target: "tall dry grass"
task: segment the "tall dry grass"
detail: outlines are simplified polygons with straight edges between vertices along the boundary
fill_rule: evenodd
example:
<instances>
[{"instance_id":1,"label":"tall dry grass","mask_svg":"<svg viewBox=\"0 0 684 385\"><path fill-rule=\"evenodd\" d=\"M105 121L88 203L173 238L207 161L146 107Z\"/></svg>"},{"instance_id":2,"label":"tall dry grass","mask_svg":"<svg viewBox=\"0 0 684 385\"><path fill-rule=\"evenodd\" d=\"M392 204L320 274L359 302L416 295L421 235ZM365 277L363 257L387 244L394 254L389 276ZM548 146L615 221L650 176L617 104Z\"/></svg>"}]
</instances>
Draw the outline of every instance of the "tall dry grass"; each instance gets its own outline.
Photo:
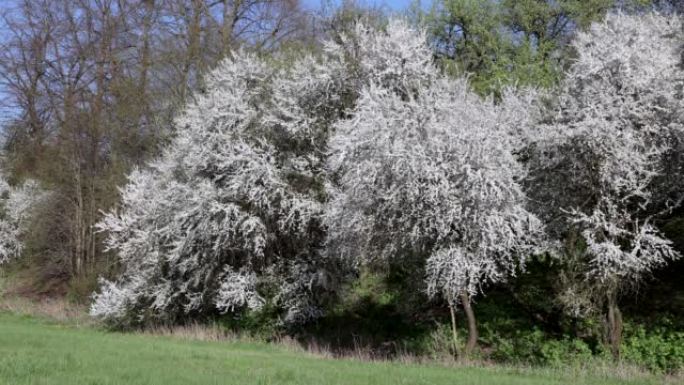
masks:
<instances>
[{"instance_id":1,"label":"tall dry grass","mask_svg":"<svg viewBox=\"0 0 684 385\"><path fill-rule=\"evenodd\" d=\"M83 306L73 304L62 298L56 298L30 299L12 295L0 295L0 311L9 312L14 314L38 317L69 324L77 326L88 326L96 324L87 314L87 309Z\"/></svg>"}]
</instances>

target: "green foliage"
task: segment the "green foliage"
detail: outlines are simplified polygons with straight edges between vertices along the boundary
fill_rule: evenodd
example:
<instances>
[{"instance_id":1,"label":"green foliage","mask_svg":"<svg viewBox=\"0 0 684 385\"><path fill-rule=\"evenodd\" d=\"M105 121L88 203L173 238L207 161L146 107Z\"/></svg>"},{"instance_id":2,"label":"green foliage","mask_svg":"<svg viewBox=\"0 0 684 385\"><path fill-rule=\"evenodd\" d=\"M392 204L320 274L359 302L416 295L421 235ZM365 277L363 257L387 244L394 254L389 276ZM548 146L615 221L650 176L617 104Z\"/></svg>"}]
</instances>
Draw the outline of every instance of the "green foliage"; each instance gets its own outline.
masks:
<instances>
[{"instance_id":1,"label":"green foliage","mask_svg":"<svg viewBox=\"0 0 684 385\"><path fill-rule=\"evenodd\" d=\"M454 343L451 325L447 323L437 323L430 331L408 341L405 345L408 350L414 353L431 357L437 359L448 357L453 357L457 356L459 351L462 351L465 345L465 329L459 327L458 334L458 340Z\"/></svg>"},{"instance_id":2,"label":"green foliage","mask_svg":"<svg viewBox=\"0 0 684 385\"><path fill-rule=\"evenodd\" d=\"M587 343L579 339L564 337L560 339L550 338L542 331L534 327L532 330L519 330L511 336L503 336L489 328L486 339L492 350L492 358L500 362L523 364L542 365L557 367L562 366L575 366L588 361L592 359L592 351Z\"/></svg>"},{"instance_id":3,"label":"green foliage","mask_svg":"<svg viewBox=\"0 0 684 385\"><path fill-rule=\"evenodd\" d=\"M384 277L378 274L374 274L370 272L363 272L358 279L349 286L348 294L341 305L344 307L346 305L357 306L362 303L373 303L379 306L390 306L397 301L398 293L392 291Z\"/></svg>"},{"instance_id":4,"label":"green foliage","mask_svg":"<svg viewBox=\"0 0 684 385\"><path fill-rule=\"evenodd\" d=\"M669 321L664 321L663 325L647 328L643 325L626 325L625 332L626 337L623 344L622 350L624 359L638 365L657 372L675 372L684 368L684 331L679 331L673 330L673 324Z\"/></svg>"},{"instance_id":5,"label":"green foliage","mask_svg":"<svg viewBox=\"0 0 684 385\"><path fill-rule=\"evenodd\" d=\"M280 334L281 328L277 321L278 319L278 308L269 301L259 310L255 311L247 311L234 316L224 316L219 319L221 325L227 329L237 333L245 333L257 339L267 341L271 340Z\"/></svg>"},{"instance_id":6,"label":"green foliage","mask_svg":"<svg viewBox=\"0 0 684 385\"><path fill-rule=\"evenodd\" d=\"M549 88L560 80L564 63L568 56L564 49L569 37L576 28L584 28L602 17L614 4L614 0L562 0L558 1L518 0L440 0L435 2L431 11L419 18L427 27L438 58L447 70L456 74L468 73L474 89L482 94L497 93L503 88L510 85Z\"/></svg>"},{"instance_id":7,"label":"green foliage","mask_svg":"<svg viewBox=\"0 0 684 385\"><path fill-rule=\"evenodd\" d=\"M583 338L574 337L569 334L555 335L536 327L526 328L518 321L507 319L493 319L482 323L481 338L487 358L503 363L557 367L571 366L576 367L592 362L606 361L610 360L609 351L595 338L590 335ZM654 372L674 373L684 369L684 334L675 322L668 319L649 324L626 323L624 341L621 349L623 361Z\"/></svg>"}]
</instances>

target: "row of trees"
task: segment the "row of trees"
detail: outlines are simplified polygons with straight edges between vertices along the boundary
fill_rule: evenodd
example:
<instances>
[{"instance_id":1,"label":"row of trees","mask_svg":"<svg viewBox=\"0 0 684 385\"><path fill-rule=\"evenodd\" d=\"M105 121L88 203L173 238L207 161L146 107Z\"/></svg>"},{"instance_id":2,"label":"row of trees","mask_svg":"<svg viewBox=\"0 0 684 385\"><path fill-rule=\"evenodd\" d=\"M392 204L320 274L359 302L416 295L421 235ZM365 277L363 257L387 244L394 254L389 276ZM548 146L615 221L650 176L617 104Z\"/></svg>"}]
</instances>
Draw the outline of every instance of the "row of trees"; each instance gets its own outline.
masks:
<instances>
[{"instance_id":1,"label":"row of trees","mask_svg":"<svg viewBox=\"0 0 684 385\"><path fill-rule=\"evenodd\" d=\"M91 276L110 269L112 263L93 225L101 219L101 213L120 200L115 188L125 181L124 174L159 153L159 146L173 134L172 121L181 106L203 87L202 76L240 46L267 56L277 51L291 52L294 58L301 52L321 52L323 41L350 30L359 16L367 19L369 25L383 24L383 11L345 3L338 9L328 6L316 16L291 0L244 1L174 0L39 1L17 0L2 16L3 35L0 71L5 116L3 168L12 186L33 178L53 191L50 212L44 213L41 229L35 229L32 244L24 251L34 256L32 260L65 278ZM600 6L579 1L543 2L484 2L465 0L444 0L428 12L412 11L414 22L424 25L440 66L452 73L470 73L475 90L481 93L497 92L508 83L550 86L559 78L565 42L573 30L601 17L614 3L603 0ZM553 75L541 76L539 68Z\"/></svg>"},{"instance_id":2,"label":"row of trees","mask_svg":"<svg viewBox=\"0 0 684 385\"><path fill-rule=\"evenodd\" d=\"M258 311L264 306L280 310L284 324L302 323L321 316L324 302L353 271L368 265L416 265L416 277L428 295L441 297L453 311L461 303L469 319L470 335L466 355L478 340L471 299L490 284L506 280L523 269L529 257L549 252L578 274L563 293L575 311L604 311L608 321L608 340L616 358L619 354L621 321L616 298L648 272L680 256L653 222L680 204L682 119L681 20L675 17L612 14L573 41L577 57L560 88L548 93L506 90L498 102L473 94L466 79L447 77L433 64L425 33L393 20L381 31L358 24L352 32L326 44L323 56L301 58L289 66L266 63L249 53L237 53L207 76L206 89L176 120L177 135L158 160L131 175L123 193L123 207L107 215L99 227L109 234L108 246L118 254L126 271L116 282L105 281L91 313L114 323L164 322L228 312Z\"/></svg>"},{"instance_id":3,"label":"row of trees","mask_svg":"<svg viewBox=\"0 0 684 385\"><path fill-rule=\"evenodd\" d=\"M680 256L659 230L660 220L681 205L681 22L678 17L643 14L643 2L607 1L493 1L443 0L426 12L412 12L407 21L387 21L379 10L347 5L322 17L311 17L293 1L117 0L20 1L4 18L8 32L0 59L0 74L14 118L6 124L3 163L8 183L3 182L0 263L21 254L23 262L65 280L104 275L90 312L118 327L260 312L288 327L320 318L340 294L340 288L366 270L387 271L398 265L410 272L405 285L449 307L455 339L457 308L464 307L469 327L468 354L478 340L472 300L484 289L519 274L532 259L543 255L552 257L562 272L556 293L567 313L579 318L603 314L608 320L607 341L618 356L622 320L617 299L649 271ZM635 16L617 13L593 25L614 8L629 9ZM660 1L660 10L676 11L677 2Z\"/></svg>"}]
</instances>

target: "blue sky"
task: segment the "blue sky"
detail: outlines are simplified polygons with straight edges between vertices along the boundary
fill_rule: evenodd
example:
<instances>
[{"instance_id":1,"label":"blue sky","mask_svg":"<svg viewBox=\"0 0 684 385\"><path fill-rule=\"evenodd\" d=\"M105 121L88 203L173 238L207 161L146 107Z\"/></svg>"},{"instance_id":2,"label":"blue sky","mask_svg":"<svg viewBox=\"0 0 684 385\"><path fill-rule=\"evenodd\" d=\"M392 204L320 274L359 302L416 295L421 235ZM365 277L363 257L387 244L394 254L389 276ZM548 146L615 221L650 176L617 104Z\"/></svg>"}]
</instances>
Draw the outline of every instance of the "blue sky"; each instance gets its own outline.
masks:
<instances>
[{"instance_id":1,"label":"blue sky","mask_svg":"<svg viewBox=\"0 0 684 385\"><path fill-rule=\"evenodd\" d=\"M359 3L364 4L369 4L373 5L386 7L391 10L400 11L404 9L409 6L412 2L412 0L360 0ZM315 9L320 8L321 0L299 0L306 6ZM429 0L421 0L422 5L429 3ZM341 2L338 0L333 0L333 2L337 3Z\"/></svg>"},{"instance_id":2,"label":"blue sky","mask_svg":"<svg viewBox=\"0 0 684 385\"><path fill-rule=\"evenodd\" d=\"M411 4L412 0L359 0L359 3L366 4L371 4L381 6L385 6L392 10L402 10ZM320 7L321 0L299 0L308 7L315 9ZM0 10L13 5L16 0L0 0ZM336 3L342 2L339 0L331 0ZM422 3L426 3L430 0L422 0Z\"/></svg>"}]
</instances>

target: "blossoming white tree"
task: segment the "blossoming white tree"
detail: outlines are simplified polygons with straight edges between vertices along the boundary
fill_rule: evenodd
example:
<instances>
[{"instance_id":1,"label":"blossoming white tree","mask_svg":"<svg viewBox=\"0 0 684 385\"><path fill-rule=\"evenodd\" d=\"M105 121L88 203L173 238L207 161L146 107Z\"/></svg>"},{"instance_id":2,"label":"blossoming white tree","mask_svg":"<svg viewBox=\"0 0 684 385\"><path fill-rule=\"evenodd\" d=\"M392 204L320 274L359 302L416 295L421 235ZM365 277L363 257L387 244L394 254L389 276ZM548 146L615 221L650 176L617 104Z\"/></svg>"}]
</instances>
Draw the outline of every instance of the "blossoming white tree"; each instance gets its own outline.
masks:
<instances>
[{"instance_id":1,"label":"blossoming white tree","mask_svg":"<svg viewBox=\"0 0 684 385\"><path fill-rule=\"evenodd\" d=\"M638 281L643 275L679 256L654 225L655 215L680 204L681 177L661 178L668 169L676 170L672 162L682 163L671 151L673 145L682 141L682 124L684 73L680 68L681 23L678 18L658 15L632 16L612 14L586 32L579 33L573 44L579 56L568 73L553 107L535 136L530 165L534 169L530 192L541 205L539 212L559 238L573 229L580 233L586 247L580 264L583 278L600 293L601 301L606 310L609 343L615 356L619 355L621 319L616 300L621 291ZM577 291L564 296L576 304Z\"/></svg>"},{"instance_id":2,"label":"blossoming white tree","mask_svg":"<svg viewBox=\"0 0 684 385\"><path fill-rule=\"evenodd\" d=\"M10 186L4 177L0 176L0 264L8 262L11 259L20 256L24 248L24 238L30 227L29 223L33 218L39 205L49 196L44 190L40 188L37 182L33 180L28 180L17 186Z\"/></svg>"},{"instance_id":3,"label":"blossoming white tree","mask_svg":"<svg viewBox=\"0 0 684 385\"><path fill-rule=\"evenodd\" d=\"M483 100L469 90L465 79L453 80L442 77L427 59L423 59L425 77L398 77L400 86L388 87L381 82L373 83L364 89L350 118L338 123L330 145L332 154L330 165L336 182L331 185L332 200L328 208L326 220L329 227L328 244L330 252L362 264L378 259L398 263L410 256L418 256L424 259L427 291L431 296L441 295L449 302L454 323L454 308L460 301L468 317L469 335L465 355L472 350L478 338L474 315L470 306L472 299L487 283L503 281L523 266L541 231L540 222L525 209L526 198L518 181L526 173L513 155L515 125L526 118L525 112L495 106L491 100Z\"/></svg>"},{"instance_id":4,"label":"blossoming white tree","mask_svg":"<svg viewBox=\"0 0 684 385\"><path fill-rule=\"evenodd\" d=\"M401 76L421 77L426 70L427 50L402 22L392 22L382 34L359 25L351 35L327 43L323 58L305 57L284 68L269 66L253 55L242 52L225 61L206 78L206 93L197 95L176 121L177 134L162 156L144 169L133 172L122 192L122 206L107 215L98 227L108 234L107 246L119 255L125 271L116 282L104 281L91 309L92 314L114 323L125 325L147 319L172 322L188 315L209 315L215 312L238 312L246 308L256 309L269 300L284 311L283 320L288 323L305 321L320 315L319 300L334 284L335 260L320 257L325 233L320 221L324 210L327 144L333 123L346 115L357 99L361 87L371 81L383 83L390 87L402 85Z\"/></svg>"},{"instance_id":5,"label":"blossoming white tree","mask_svg":"<svg viewBox=\"0 0 684 385\"><path fill-rule=\"evenodd\" d=\"M281 75L251 54L237 53L234 59L225 61L206 78L207 93L198 95L176 121L177 135L162 157L143 170L135 171L122 191L123 204L118 212L109 213L99 225L108 235L107 246L118 252L126 271L117 283L104 282L101 293L96 296L90 313L115 322L133 322L147 317L164 321L176 321L178 317L189 314L205 315L213 310L232 311L260 307L264 300L257 291L256 273L265 273L268 266L273 274L287 274L291 263L304 263L315 258L315 221L321 210L320 204L309 196L306 186L290 184L288 179L306 173L306 163L295 156L284 156L275 139L282 133L264 122L264 110L270 99L266 96L275 91L270 86ZM290 133L283 132L283 141L291 139Z\"/></svg>"}]
</instances>

